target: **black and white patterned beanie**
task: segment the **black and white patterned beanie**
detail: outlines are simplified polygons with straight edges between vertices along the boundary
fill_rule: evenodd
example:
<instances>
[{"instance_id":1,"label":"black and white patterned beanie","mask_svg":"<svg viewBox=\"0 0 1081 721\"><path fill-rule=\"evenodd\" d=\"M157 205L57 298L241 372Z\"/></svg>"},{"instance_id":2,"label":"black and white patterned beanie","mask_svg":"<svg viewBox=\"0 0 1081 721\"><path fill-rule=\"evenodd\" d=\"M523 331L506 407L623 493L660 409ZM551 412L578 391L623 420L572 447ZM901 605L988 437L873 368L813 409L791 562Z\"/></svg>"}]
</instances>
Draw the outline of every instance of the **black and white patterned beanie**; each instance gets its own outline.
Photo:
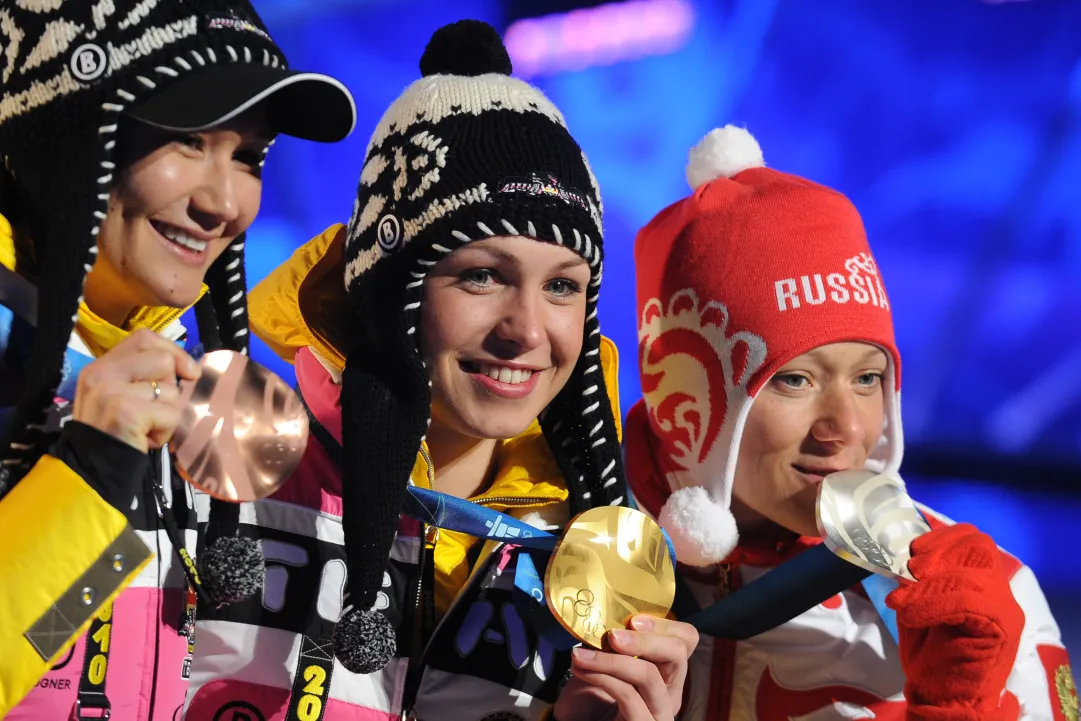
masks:
<instances>
[{"instance_id":1,"label":"black and white patterned beanie","mask_svg":"<svg viewBox=\"0 0 1081 721\"><path fill-rule=\"evenodd\" d=\"M119 129L133 111L146 118L163 117L163 98L185 116L184 108L221 105L220 92L193 97L200 86L189 81L233 82L239 72L257 84L274 75L287 84L318 77L328 88L321 97L336 103L337 126L325 128L312 139L336 140L350 133L355 112L347 90L332 79L286 71L286 59L247 0L172 0L167 2L54 0L0 0L0 149L5 176L0 183L20 200L17 209L30 220L39 289L37 326L23 391L0 450L0 497L15 485L56 438L44 426L62 376L66 348L77 318L85 277L96 260L98 227L106 216L110 192L120 171ZM222 346L247 353L248 329L242 234L227 248L206 276L210 292L197 309L200 336L209 347L219 338ZM230 542L215 548L222 560L243 549L236 546L237 506L213 502L208 540ZM211 569L203 578L224 603L253 588L233 589ZM279 107L275 111L285 127L271 128L290 133L297 122ZM239 108L223 108L236 114L274 91L269 91ZM239 575L261 574L261 556L256 567Z\"/></svg>"},{"instance_id":2,"label":"black and white patterned beanie","mask_svg":"<svg viewBox=\"0 0 1081 721\"><path fill-rule=\"evenodd\" d=\"M558 109L536 88L510 76L511 62L497 32L485 23L465 20L436 31L419 63L423 77L410 85L385 113L370 141L347 234L345 282L354 313L351 342L343 375L344 525L348 564L347 601L333 638L336 656L351 672L368 673L383 667L395 653L394 630L374 606L391 548L410 475L430 421L431 382L419 352L417 334L425 275L441 258L470 242L496 236L524 236L569 247L588 261L590 268L583 351L566 386L540 416L541 428L566 481L573 514L595 506L624 503L625 487L615 422L601 367L597 303L603 265L601 200L594 175Z\"/></svg>"}]
</instances>

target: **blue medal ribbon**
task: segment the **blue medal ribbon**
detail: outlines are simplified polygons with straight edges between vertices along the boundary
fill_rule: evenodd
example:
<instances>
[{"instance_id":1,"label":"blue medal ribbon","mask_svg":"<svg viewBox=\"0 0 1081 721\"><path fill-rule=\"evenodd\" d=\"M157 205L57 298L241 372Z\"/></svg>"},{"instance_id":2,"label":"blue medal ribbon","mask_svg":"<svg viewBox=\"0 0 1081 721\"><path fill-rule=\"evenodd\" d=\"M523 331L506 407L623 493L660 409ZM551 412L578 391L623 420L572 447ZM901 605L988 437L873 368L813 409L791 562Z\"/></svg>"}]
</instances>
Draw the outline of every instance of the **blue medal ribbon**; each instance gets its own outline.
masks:
<instances>
[{"instance_id":1,"label":"blue medal ribbon","mask_svg":"<svg viewBox=\"0 0 1081 721\"><path fill-rule=\"evenodd\" d=\"M899 638L896 615L895 611L887 607L885 601L886 596L895 589L899 587L899 581L876 573L873 573L861 582L864 589L894 641L899 644Z\"/></svg>"},{"instance_id":2,"label":"blue medal ribbon","mask_svg":"<svg viewBox=\"0 0 1081 721\"><path fill-rule=\"evenodd\" d=\"M759 635L788 622L831 597L860 583L888 631L896 642L898 638L895 612L884 604L886 596L899 585L897 580L870 572L837 556L824 544L819 544L788 560L729 595L704 608L699 607L683 579L677 577L676 613L678 618L696 627L701 633L719 638L743 640Z\"/></svg>"},{"instance_id":3,"label":"blue medal ribbon","mask_svg":"<svg viewBox=\"0 0 1081 721\"><path fill-rule=\"evenodd\" d=\"M556 619L547 605L542 574L559 540L558 536L530 525L507 514L450 495L410 485L408 489L404 512L417 520L442 529L459 532L482 539L491 540L522 547L516 555L514 575L515 593L515 606L522 618L557 650L566 650L580 643ZM664 535L672 561L675 567L674 547L666 532Z\"/></svg>"}]
</instances>

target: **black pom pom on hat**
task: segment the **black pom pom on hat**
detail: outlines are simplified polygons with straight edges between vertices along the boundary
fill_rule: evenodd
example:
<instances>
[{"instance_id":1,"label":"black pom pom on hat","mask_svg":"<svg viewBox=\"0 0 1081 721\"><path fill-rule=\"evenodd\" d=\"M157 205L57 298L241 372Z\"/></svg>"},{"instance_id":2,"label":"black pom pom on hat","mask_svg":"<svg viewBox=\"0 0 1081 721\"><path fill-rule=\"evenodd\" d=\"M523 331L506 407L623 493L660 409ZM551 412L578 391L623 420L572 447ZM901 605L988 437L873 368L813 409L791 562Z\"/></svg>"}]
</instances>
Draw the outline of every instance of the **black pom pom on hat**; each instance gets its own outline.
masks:
<instances>
[{"instance_id":1,"label":"black pom pom on hat","mask_svg":"<svg viewBox=\"0 0 1081 721\"><path fill-rule=\"evenodd\" d=\"M420 61L420 70L423 76L440 75L454 75L470 77L494 73L508 75L512 74L512 64L508 53L497 31L490 24L475 20L462 20L441 28L433 34Z\"/></svg>"},{"instance_id":2,"label":"black pom pom on hat","mask_svg":"<svg viewBox=\"0 0 1081 721\"><path fill-rule=\"evenodd\" d=\"M382 614L375 610L361 610L355 608L346 612L338 622L333 633L333 646L335 655L346 669L355 674L369 674L383 669L396 654L396 633L390 622Z\"/></svg>"},{"instance_id":3,"label":"black pom pom on hat","mask_svg":"<svg viewBox=\"0 0 1081 721\"><path fill-rule=\"evenodd\" d=\"M259 542L245 537L220 537L199 556L202 585L214 602L220 606L236 603L254 595L263 587L265 578L265 559Z\"/></svg>"}]
</instances>

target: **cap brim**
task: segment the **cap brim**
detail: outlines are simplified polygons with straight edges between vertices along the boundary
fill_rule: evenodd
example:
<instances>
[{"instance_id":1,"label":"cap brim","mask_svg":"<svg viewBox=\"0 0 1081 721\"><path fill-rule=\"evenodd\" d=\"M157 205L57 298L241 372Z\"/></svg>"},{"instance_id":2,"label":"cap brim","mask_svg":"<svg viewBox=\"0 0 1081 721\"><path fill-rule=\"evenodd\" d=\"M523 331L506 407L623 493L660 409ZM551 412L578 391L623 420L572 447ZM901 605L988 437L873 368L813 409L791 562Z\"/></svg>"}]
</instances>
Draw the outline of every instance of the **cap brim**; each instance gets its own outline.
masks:
<instances>
[{"instance_id":1,"label":"cap brim","mask_svg":"<svg viewBox=\"0 0 1081 721\"><path fill-rule=\"evenodd\" d=\"M210 129L227 122L260 103L266 101L266 118L272 132L320 142L337 142L351 134L357 120L354 98L342 83L326 75L288 70L258 65L238 65L206 67L171 83L168 88L128 111L130 115L153 126L177 132L197 132Z\"/></svg>"}]
</instances>

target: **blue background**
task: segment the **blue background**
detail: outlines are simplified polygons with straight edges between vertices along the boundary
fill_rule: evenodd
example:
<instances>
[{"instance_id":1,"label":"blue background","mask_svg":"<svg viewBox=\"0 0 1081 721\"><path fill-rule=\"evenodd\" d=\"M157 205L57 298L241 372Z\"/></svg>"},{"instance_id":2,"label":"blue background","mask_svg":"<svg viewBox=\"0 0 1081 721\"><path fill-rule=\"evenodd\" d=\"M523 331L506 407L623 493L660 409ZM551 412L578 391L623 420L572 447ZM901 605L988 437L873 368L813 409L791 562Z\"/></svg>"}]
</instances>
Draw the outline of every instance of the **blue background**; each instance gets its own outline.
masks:
<instances>
[{"instance_id":1,"label":"blue background","mask_svg":"<svg viewBox=\"0 0 1081 721\"><path fill-rule=\"evenodd\" d=\"M634 232L656 212L688 192L682 173L688 150L708 129L729 123L745 125L759 139L769 165L811 178L846 193L860 209L890 292L904 367L903 413L908 447L905 474L914 496L955 519L974 521L1038 573L1070 646L1081 649L1081 582L1073 535L1081 519L1081 109L1081 3L1064 0L993 3L974 0L907 0L903 2L717 0L692 3L695 23L684 45L666 54L531 79L560 107L598 175L606 207L606 268L601 325L623 351L621 394L624 411L639 395L632 256ZM333 223L347 222L368 136L386 107L419 75L418 60L433 30L462 17L482 18L505 30L509 6L482 0L435 1L256 0L257 7L294 67L334 74L353 91L358 105L358 130L344 143L328 146L281 138L266 165L264 207L247 243L249 283L256 283L304 241ZM256 343L254 356L291 380L291 369Z\"/></svg>"}]
</instances>

